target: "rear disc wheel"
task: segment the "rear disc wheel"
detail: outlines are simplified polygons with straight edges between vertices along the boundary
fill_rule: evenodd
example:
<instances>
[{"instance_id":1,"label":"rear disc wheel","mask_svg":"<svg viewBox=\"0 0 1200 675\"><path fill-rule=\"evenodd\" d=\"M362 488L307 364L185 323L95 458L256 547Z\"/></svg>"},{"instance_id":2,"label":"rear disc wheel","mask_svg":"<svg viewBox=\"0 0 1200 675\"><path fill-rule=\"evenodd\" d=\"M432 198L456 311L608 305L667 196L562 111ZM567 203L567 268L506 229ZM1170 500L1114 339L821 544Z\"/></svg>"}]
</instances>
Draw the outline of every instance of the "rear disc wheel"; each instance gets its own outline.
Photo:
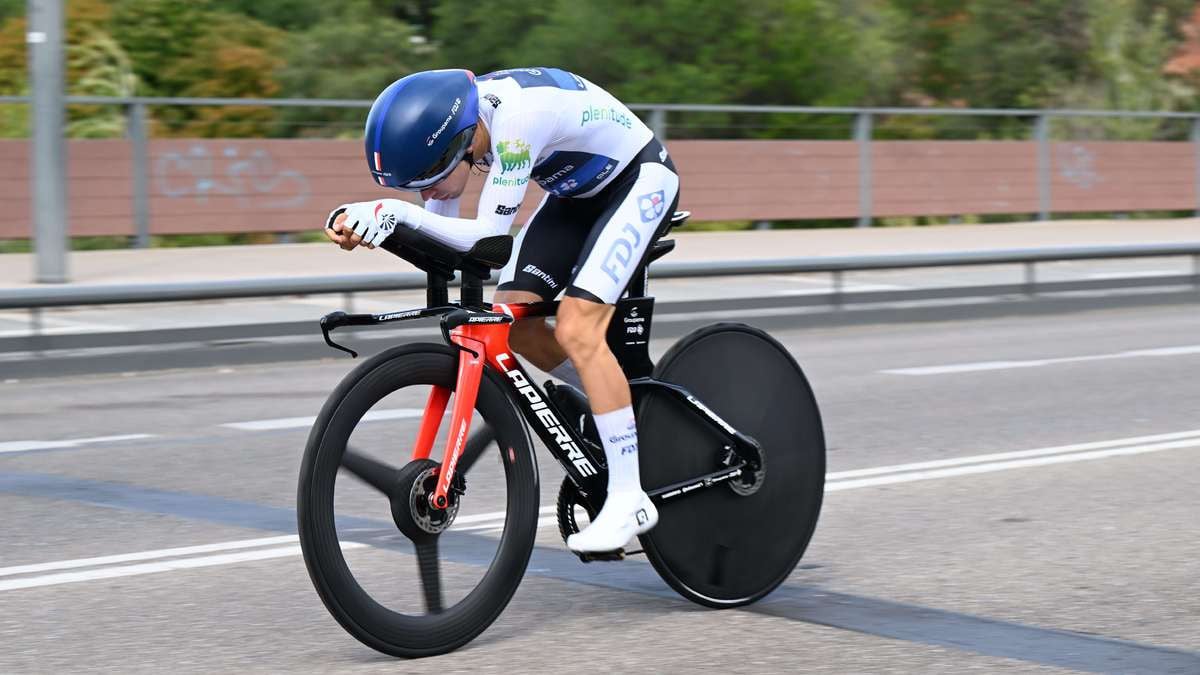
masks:
<instances>
[{"instance_id":1,"label":"rear disc wheel","mask_svg":"<svg viewBox=\"0 0 1200 675\"><path fill-rule=\"evenodd\" d=\"M688 494L659 504L660 523L640 539L649 560L664 580L683 596L705 606L721 608L745 605L762 598L786 579L802 556L815 529L822 501L825 471L825 446L820 416L813 393L801 369L784 347L763 331L740 324L719 324L699 329L680 340L658 363L653 377L682 387L740 432L754 439L762 448L764 469L761 474ZM651 489L712 472L721 466L728 453L718 435L668 393L649 389L639 395L637 412L642 484Z\"/></svg>"}]
</instances>

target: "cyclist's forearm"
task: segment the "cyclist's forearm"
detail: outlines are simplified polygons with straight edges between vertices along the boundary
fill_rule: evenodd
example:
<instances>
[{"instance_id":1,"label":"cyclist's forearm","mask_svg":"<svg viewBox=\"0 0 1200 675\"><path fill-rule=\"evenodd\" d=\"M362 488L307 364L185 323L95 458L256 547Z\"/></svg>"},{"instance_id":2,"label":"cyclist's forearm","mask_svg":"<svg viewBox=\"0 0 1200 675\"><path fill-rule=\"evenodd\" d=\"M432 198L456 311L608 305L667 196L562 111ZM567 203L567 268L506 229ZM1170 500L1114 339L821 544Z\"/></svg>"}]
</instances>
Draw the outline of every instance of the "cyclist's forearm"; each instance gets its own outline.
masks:
<instances>
[{"instance_id":1,"label":"cyclist's forearm","mask_svg":"<svg viewBox=\"0 0 1200 675\"><path fill-rule=\"evenodd\" d=\"M470 219L444 216L425 209L416 214L418 222L409 223L411 226L435 240L459 251L467 251L480 239L490 236L507 234L508 228L504 222L488 219Z\"/></svg>"}]
</instances>

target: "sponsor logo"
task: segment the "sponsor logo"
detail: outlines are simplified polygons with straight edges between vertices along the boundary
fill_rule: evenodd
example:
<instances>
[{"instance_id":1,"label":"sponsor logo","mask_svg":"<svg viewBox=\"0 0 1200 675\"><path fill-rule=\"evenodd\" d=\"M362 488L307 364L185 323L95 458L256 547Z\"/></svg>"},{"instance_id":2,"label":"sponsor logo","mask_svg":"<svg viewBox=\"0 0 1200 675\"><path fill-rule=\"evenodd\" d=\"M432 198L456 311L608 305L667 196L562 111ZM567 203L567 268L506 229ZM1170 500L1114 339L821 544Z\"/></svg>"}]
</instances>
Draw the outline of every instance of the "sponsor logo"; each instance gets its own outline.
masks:
<instances>
[{"instance_id":1,"label":"sponsor logo","mask_svg":"<svg viewBox=\"0 0 1200 675\"><path fill-rule=\"evenodd\" d=\"M664 192L660 190L655 192L640 196L638 199L638 206L641 213L641 218L643 222L648 223L655 221L661 217L665 207L665 203Z\"/></svg>"},{"instance_id":2,"label":"sponsor logo","mask_svg":"<svg viewBox=\"0 0 1200 675\"><path fill-rule=\"evenodd\" d=\"M385 212L378 218L379 229L383 232L389 234L394 231L397 222L395 214L389 212Z\"/></svg>"},{"instance_id":3,"label":"sponsor logo","mask_svg":"<svg viewBox=\"0 0 1200 675\"><path fill-rule=\"evenodd\" d=\"M519 179L505 178L500 176L492 177L492 184L504 187L516 187L524 185L529 181L528 177L518 178Z\"/></svg>"},{"instance_id":4,"label":"sponsor logo","mask_svg":"<svg viewBox=\"0 0 1200 675\"><path fill-rule=\"evenodd\" d=\"M632 224L626 223L622 229L621 234L611 245L605 257L602 268L607 275L616 283L621 283L620 272L628 268L629 264L633 258L635 249L640 243L642 236Z\"/></svg>"},{"instance_id":5,"label":"sponsor logo","mask_svg":"<svg viewBox=\"0 0 1200 675\"><path fill-rule=\"evenodd\" d=\"M440 134L444 132L461 107L461 98L456 98L455 102L453 103L449 113L439 128L431 135L427 139L427 146L432 146L436 141Z\"/></svg>"},{"instance_id":6,"label":"sponsor logo","mask_svg":"<svg viewBox=\"0 0 1200 675\"><path fill-rule=\"evenodd\" d=\"M565 177L576 168L573 164L568 164L549 176L537 178L536 182L544 188L546 188L560 179Z\"/></svg>"},{"instance_id":7,"label":"sponsor logo","mask_svg":"<svg viewBox=\"0 0 1200 675\"><path fill-rule=\"evenodd\" d=\"M612 444L616 444L627 441L636 441L637 435L635 431L628 432L630 433L617 434L609 436L608 441Z\"/></svg>"},{"instance_id":8,"label":"sponsor logo","mask_svg":"<svg viewBox=\"0 0 1200 675\"><path fill-rule=\"evenodd\" d=\"M487 94L482 97L491 104L493 108L498 108L502 101L496 95L492 94Z\"/></svg>"},{"instance_id":9,"label":"sponsor logo","mask_svg":"<svg viewBox=\"0 0 1200 675\"><path fill-rule=\"evenodd\" d=\"M638 450L637 444L630 444L622 447L620 451L620 455L633 454L637 454Z\"/></svg>"},{"instance_id":10,"label":"sponsor logo","mask_svg":"<svg viewBox=\"0 0 1200 675\"><path fill-rule=\"evenodd\" d=\"M520 393L529 403L537 418L551 435L556 443L566 454L568 458L580 473L585 476L592 476L598 473L574 442L542 398L536 387L531 384L520 370L506 368L505 362L511 358L507 353L501 353L496 356L496 361L512 381Z\"/></svg>"},{"instance_id":11,"label":"sponsor logo","mask_svg":"<svg viewBox=\"0 0 1200 675\"><path fill-rule=\"evenodd\" d=\"M604 108L590 107L582 112L580 127L581 127L593 122L610 121L622 126L628 129L632 127L632 120L629 114L623 111L612 108Z\"/></svg>"},{"instance_id":12,"label":"sponsor logo","mask_svg":"<svg viewBox=\"0 0 1200 675\"><path fill-rule=\"evenodd\" d=\"M551 275L541 270L533 264L528 264L521 270L525 273L531 274L543 280L551 289L558 289L558 284Z\"/></svg>"},{"instance_id":13,"label":"sponsor logo","mask_svg":"<svg viewBox=\"0 0 1200 675\"><path fill-rule=\"evenodd\" d=\"M639 509L636 515L636 519L639 526L647 523L649 519L647 512L643 509Z\"/></svg>"},{"instance_id":14,"label":"sponsor logo","mask_svg":"<svg viewBox=\"0 0 1200 675\"><path fill-rule=\"evenodd\" d=\"M422 310L408 310L406 311L396 312L377 315L376 320L385 321L409 318L419 316Z\"/></svg>"},{"instance_id":15,"label":"sponsor logo","mask_svg":"<svg viewBox=\"0 0 1200 675\"><path fill-rule=\"evenodd\" d=\"M519 205L514 206L510 206L498 205L495 210L495 214L503 216L506 216L514 214L519 210Z\"/></svg>"},{"instance_id":16,"label":"sponsor logo","mask_svg":"<svg viewBox=\"0 0 1200 675\"><path fill-rule=\"evenodd\" d=\"M458 434L456 438L455 445L450 456L450 461L447 470L448 475L452 477L454 475L458 461L462 453L463 444L465 440L467 428L467 420L463 420Z\"/></svg>"},{"instance_id":17,"label":"sponsor logo","mask_svg":"<svg viewBox=\"0 0 1200 675\"><path fill-rule=\"evenodd\" d=\"M473 316L468 318L468 323L499 323L504 322L509 318L506 316L491 316L485 315L483 316Z\"/></svg>"},{"instance_id":18,"label":"sponsor logo","mask_svg":"<svg viewBox=\"0 0 1200 675\"><path fill-rule=\"evenodd\" d=\"M660 162L665 162L668 156L668 151L664 146L660 151L658 155Z\"/></svg>"},{"instance_id":19,"label":"sponsor logo","mask_svg":"<svg viewBox=\"0 0 1200 675\"><path fill-rule=\"evenodd\" d=\"M687 400L703 412L726 431L731 434L737 434L736 430L734 429L707 407L692 395L687 395Z\"/></svg>"},{"instance_id":20,"label":"sponsor logo","mask_svg":"<svg viewBox=\"0 0 1200 675\"><path fill-rule=\"evenodd\" d=\"M529 144L519 139L506 141L501 141L496 144L496 154L500 160L502 173L523 169L531 166L530 148Z\"/></svg>"},{"instance_id":21,"label":"sponsor logo","mask_svg":"<svg viewBox=\"0 0 1200 675\"><path fill-rule=\"evenodd\" d=\"M626 328L627 334L634 335L640 335L644 334L644 326L640 325L634 326L627 326Z\"/></svg>"}]
</instances>

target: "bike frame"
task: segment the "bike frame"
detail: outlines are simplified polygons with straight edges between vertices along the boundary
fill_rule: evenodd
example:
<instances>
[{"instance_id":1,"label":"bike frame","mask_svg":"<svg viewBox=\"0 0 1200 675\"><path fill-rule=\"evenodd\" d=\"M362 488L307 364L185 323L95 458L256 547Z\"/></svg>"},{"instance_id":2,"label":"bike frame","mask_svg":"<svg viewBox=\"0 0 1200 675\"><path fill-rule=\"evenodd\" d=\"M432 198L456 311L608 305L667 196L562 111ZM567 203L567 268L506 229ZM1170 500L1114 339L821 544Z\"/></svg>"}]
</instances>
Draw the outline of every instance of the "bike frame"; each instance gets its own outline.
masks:
<instances>
[{"instance_id":1,"label":"bike frame","mask_svg":"<svg viewBox=\"0 0 1200 675\"><path fill-rule=\"evenodd\" d=\"M573 425L567 423L552 399L533 382L507 342L513 321L555 315L558 302L494 304L490 310L453 305L375 315L347 315L338 311L321 320L328 345L355 354L329 339L329 331L341 325L365 325L440 316L444 340L458 349L458 368L450 419L450 433L435 491L430 498L431 506L441 509L448 507L451 485L464 450L484 368L490 367L503 376L512 400L588 503L598 510L606 493L607 475L601 449L585 439ZM747 469L754 471L761 467L761 451L755 441L737 431L684 388L646 376L629 378L630 387L636 396L651 390L664 391L687 408L721 438L730 459L727 465L703 475L648 491L649 496L658 503L733 479ZM621 299L607 337L627 373L650 371L647 349L653 298ZM451 396L450 388L433 386L427 401L411 459L429 459Z\"/></svg>"}]
</instances>

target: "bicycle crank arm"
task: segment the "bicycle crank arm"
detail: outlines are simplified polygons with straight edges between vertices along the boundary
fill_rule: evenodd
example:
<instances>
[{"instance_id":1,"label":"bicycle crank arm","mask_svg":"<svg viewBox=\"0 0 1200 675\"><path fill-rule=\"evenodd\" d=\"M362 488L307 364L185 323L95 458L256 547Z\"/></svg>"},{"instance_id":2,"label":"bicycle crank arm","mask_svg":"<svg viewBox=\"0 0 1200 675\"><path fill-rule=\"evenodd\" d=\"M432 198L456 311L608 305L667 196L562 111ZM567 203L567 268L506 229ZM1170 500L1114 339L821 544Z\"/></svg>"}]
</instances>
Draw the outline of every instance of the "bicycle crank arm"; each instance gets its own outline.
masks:
<instances>
[{"instance_id":1,"label":"bicycle crank arm","mask_svg":"<svg viewBox=\"0 0 1200 675\"><path fill-rule=\"evenodd\" d=\"M743 469L747 466L745 462L740 462L739 464L698 477L646 492L656 505L682 496L700 489L706 489L726 482L741 475Z\"/></svg>"}]
</instances>

